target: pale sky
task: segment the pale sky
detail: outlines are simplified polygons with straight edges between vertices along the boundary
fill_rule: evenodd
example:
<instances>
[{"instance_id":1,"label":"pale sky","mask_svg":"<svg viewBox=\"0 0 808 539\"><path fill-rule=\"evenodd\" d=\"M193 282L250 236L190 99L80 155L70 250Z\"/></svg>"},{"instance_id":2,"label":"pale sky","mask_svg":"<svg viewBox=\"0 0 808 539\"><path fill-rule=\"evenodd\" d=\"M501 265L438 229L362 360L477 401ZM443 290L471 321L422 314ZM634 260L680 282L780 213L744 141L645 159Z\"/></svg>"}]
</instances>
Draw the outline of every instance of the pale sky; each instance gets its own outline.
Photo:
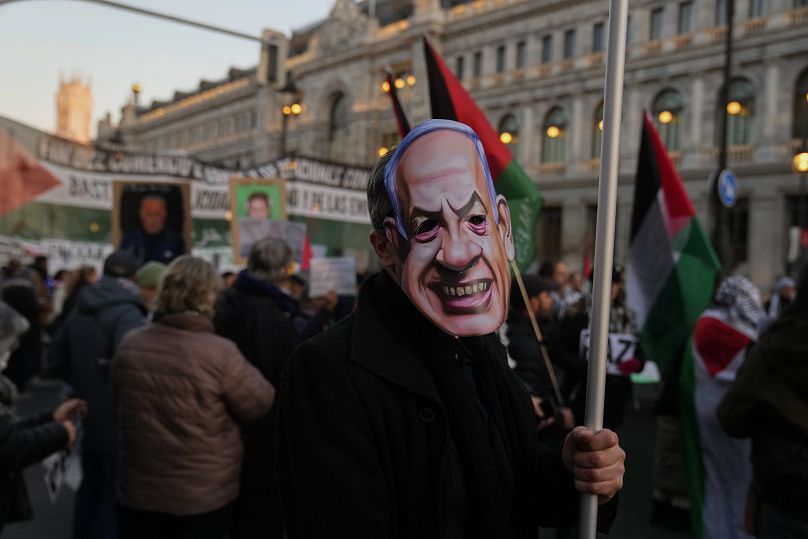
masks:
<instances>
[{"instance_id":1,"label":"pale sky","mask_svg":"<svg viewBox=\"0 0 808 539\"><path fill-rule=\"evenodd\" d=\"M0 114L50 132L55 128L55 100L60 72L67 76L78 74L91 80L94 99L93 124L109 110L116 119L134 81L142 84L141 103L148 104L153 99L169 99L175 90L195 89L200 79L215 80L225 77L229 67L249 68L258 63L259 43L231 37L78 0L23 0L0 6ZM290 35L291 30L327 17L335 0L119 0L125 3L257 35L267 26Z\"/></svg>"}]
</instances>

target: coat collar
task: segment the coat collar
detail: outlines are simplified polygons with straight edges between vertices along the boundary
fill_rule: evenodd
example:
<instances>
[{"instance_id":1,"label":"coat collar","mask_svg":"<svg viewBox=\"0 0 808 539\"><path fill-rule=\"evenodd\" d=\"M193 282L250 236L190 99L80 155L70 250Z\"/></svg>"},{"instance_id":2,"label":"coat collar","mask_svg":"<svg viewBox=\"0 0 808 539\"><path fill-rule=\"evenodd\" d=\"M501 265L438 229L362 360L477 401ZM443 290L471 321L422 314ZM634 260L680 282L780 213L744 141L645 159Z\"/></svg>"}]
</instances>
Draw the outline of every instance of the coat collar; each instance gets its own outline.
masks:
<instances>
[{"instance_id":1,"label":"coat collar","mask_svg":"<svg viewBox=\"0 0 808 539\"><path fill-rule=\"evenodd\" d=\"M424 357L423 347L417 346L416 342L426 346L437 339L452 339L422 316L393 280L383 270L364 282L359 294L351 338L351 359L368 370L385 379L410 391L439 401L437 389L424 362L437 358Z\"/></svg>"},{"instance_id":2,"label":"coat collar","mask_svg":"<svg viewBox=\"0 0 808 539\"><path fill-rule=\"evenodd\" d=\"M163 315L156 318L156 323L179 329L195 332L206 333L213 333L214 329L212 321L208 317L192 312L186 312L182 313L175 313L167 315Z\"/></svg>"}]
</instances>

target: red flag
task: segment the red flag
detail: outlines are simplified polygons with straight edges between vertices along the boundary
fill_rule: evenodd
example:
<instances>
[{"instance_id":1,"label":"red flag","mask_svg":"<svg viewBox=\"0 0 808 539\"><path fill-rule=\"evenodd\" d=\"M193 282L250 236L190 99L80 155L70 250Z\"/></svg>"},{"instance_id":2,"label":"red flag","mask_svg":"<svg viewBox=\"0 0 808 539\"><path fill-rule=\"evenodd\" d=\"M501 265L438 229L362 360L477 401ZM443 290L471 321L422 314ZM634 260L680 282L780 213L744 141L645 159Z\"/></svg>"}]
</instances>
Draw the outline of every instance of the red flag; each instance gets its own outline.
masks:
<instances>
[{"instance_id":1,"label":"red flag","mask_svg":"<svg viewBox=\"0 0 808 539\"><path fill-rule=\"evenodd\" d=\"M403 139L410 130L410 126L408 120L398 97L393 77L392 71L388 68L386 71L386 81L389 95L391 99L394 114L398 128L400 137Z\"/></svg>"},{"instance_id":2,"label":"red flag","mask_svg":"<svg viewBox=\"0 0 808 539\"><path fill-rule=\"evenodd\" d=\"M0 215L4 215L25 205L39 195L61 184L60 180L43 167L39 162L7 133L0 128L0 193Z\"/></svg>"}]
</instances>

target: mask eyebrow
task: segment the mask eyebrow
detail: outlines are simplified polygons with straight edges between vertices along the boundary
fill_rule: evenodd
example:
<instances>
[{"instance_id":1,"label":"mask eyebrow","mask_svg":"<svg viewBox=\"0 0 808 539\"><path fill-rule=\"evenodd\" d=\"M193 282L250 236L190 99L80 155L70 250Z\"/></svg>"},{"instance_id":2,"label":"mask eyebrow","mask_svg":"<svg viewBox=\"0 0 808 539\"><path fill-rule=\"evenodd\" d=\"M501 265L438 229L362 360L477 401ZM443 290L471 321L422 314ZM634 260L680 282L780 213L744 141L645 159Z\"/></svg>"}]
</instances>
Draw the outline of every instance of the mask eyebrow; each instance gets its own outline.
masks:
<instances>
[{"instance_id":1,"label":"mask eyebrow","mask_svg":"<svg viewBox=\"0 0 808 539\"><path fill-rule=\"evenodd\" d=\"M482 199L478 193L474 191L467 203L459 208L450 207L453 213L462 219L468 215L478 202L484 209L485 207ZM442 216L441 211L430 211L415 206L410 215L410 220L411 220L417 217L424 217L439 220Z\"/></svg>"}]
</instances>

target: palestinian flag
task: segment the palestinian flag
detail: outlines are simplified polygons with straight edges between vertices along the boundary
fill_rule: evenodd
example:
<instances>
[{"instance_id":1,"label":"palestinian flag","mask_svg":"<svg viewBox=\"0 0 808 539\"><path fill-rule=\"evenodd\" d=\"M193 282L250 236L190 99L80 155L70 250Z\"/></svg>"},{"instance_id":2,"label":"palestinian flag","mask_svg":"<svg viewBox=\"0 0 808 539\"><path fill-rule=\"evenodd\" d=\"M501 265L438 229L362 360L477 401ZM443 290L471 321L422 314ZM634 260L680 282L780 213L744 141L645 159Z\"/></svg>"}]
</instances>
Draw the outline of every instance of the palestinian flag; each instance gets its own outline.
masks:
<instances>
[{"instance_id":1,"label":"palestinian flag","mask_svg":"<svg viewBox=\"0 0 808 539\"><path fill-rule=\"evenodd\" d=\"M39 163L35 157L21 146L9 133L0 128L0 191L2 195L0 199L0 217L31 202L38 196L62 184L60 180Z\"/></svg>"},{"instance_id":2,"label":"palestinian flag","mask_svg":"<svg viewBox=\"0 0 808 539\"><path fill-rule=\"evenodd\" d=\"M470 126L479 136L486 153L489 167L497 193L503 195L507 198L510 209L517 264L523 270L532 263L535 251L534 232L534 225L543 201L538 189L514 159L508 147L502 143L496 130L425 38L424 45L432 114L433 118L454 120Z\"/></svg>"},{"instance_id":3,"label":"palestinian flag","mask_svg":"<svg viewBox=\"0 0 808 539\"><path fill-rule=\"evenodd\" d=\"M696 320L710 301L719 269L719 262L695 215L695 211L681 181L649 117L645 113L636 176L631 228L627 296L629 306L635 313L640 342L646 357L655 361L663 372L689 338Z\"/></svg>"},{"instance_id":4,"label":"palestinian flag","mask_svg":"<svg viewBox=\"0 0 808 539\"><path fill-rule=\"evenodd\" d=\"M680 410L682 442L690 489L693 537L701 537L701 506L703 498L703 474L694 405L695 392L694 367L690 341L695 323L710 301L720 266L718 260L695 215L695 211L681 181L649 116L645 113L637 169L632 217L627 292L628 305L635 312L640 344L646 358L655 361L668 377L679 377L680 391Z\"/></svg>"}]
</instances>

